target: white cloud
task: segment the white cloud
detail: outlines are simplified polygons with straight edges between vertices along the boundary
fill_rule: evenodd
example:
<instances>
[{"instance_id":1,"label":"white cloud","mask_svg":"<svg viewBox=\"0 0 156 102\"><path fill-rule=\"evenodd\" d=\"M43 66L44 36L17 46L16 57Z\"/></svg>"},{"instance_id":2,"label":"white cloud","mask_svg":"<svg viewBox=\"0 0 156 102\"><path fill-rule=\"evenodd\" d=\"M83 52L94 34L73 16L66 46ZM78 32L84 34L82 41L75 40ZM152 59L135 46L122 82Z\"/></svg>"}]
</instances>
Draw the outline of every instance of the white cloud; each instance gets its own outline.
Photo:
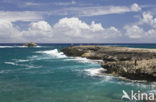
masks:
<instances>
[{"instance_id":1,"label":"white cloud","mask_svg":"<svg viewBox=\"0 0 156 102\"><path fill-rule=\"evenodd\" d=\"M70 2L60 2L54 3L55 5L60 6L64 6L73 5L77 3L76 1L72 1Z\"/></svg>"},{"instance_id":2,"label":"white cloud","mask_svg":"<svg viewBox=\"0 0 156 102\"><path fill-rule=\"evenodd\" d=\"M126 30L126 34L129 38L133 38L136 39L144 37L144 33L143 29L136 25L128 25L123 28Z\"/></svg>"},{"instance_id":3,"label":"white cloud","mask_svg":"<svg viewBox=\"0 0 156 102\"><path fill-rule=\"evenodd\" d=\"M147 12L143 12L141 17L140 20L134 23L130 24L124 26L125 34L128 38L133 39L137 39L137 40L141 39L143 40L139 40L143 42L148 42L155 41L156 35L156 29L155 31L156 25L156 18L154 18L152 14L148 11Z\"/></svg>"},{"instance_id":4,"label":"white cloud","mask_svg":"<svg viewBox=\"0 0 156 102\"><path fill-rule=\"evenodd\" d=\"M112 38L112 39L120 36L120 32L117 28L113 27L105 28L99 23L91 22L91 24L88 24L82 21L78 18L73 17L71 18L63 18L58 21L54 26L49 25L48 22L44 21L39 21L30 23L28 29L26 30L22 30L22 31L18 29L20 27L16 25L13 25L13 23L9 21L5 21L0 23L0 33L1 39L0 37L0 42L4 42L3 37L6 41L5 42L30 42L28 41L37 42L94 42L98 42L102 41L100 39L105 42L108 40L106 39Z\"/></svg>"},{"instance_id":5,"label":"white cloud","mask_svg":"<svg viewBox=\"0 0 156 102\"><path fill-rule=\"evenodd\" d=\"M140 24L146 24L150 25L155 28L156 28L156 18L154 18L150 12L143 12L142 16L143 16L140 22Z\"/></svg>"},{"instance_id":6,"label":"white cloud","mask_svg":"<svg viewBox=\"0 0 156 102\"><path fill-rule=\"evenodd\" d=\"M43 13L42 12L32 11L0 11L0 19L13 22L18 21L35 21L43 19L42 18Z\"/></svg>"},{"instance_id":7,"label":"white cloud","mask_svg":"<svg viewBox=\"0 0 156 102\"><path fill-rule=\"evenodd\" d=\"M39 3L31 2L25 2L25 6L39 6L40 4Z\"/></svg>"},{"instance_id":8,"label":"white cloud","mask_svg":"<svg viewBox=\"0 0 156 102\"><path fill-rule=\"evenodd\" d=\"M83 21L76 17L67 18L67 17L60 19L57 23L52 26L47 22L43 20L37 19L39 20L35 20L35 16L27 17L22 16L21 12L13 14L14 13L6 12L2 12L2 14L0 14L0 42L30 42L28 41L37 42L69 42L80 42L78 43L85 42L123 42L119 39L121 38L130 40L137 40L142 41L144 42L147 38L146 42L155 41L156 35L156 29L155 31L156 23L156 18L154 18L150 12L143 12L142 16L139 21L132 24L129 24L123 27L124 28L123 30L125 31L121 31L117 28L113 26L111 26L107 28L103 27L101 23L96 23L93 21L89 23L87 23ZM12 22L16 22L17 21L30 21L30 22L27 29L26 30L22 30L19 26ZM133 4L130 8L134 10L134 11L139 10L139 9L136 4ZM9 18L9 16L5 18L6 17L2 17L2 15L11 15L13 16ZM149 29L144 29L145 24L146 25L150 26ZM37 16L37 18L39 17L41 16Z\"/></svg>"},{"instance_id":9,"label":"white cloud","mask_svg":"<svg viewBox=\"0 0 156 102\"><path fill-rule=\"evenodd\" d=\"M58 34L64 33L64 34L69 36L80 37L85 37L83 36L82 36L82 32L86 30L89 30L90 29L89 25L88 25L85 23L81 21L77 18L73 18L75 17L71 18L63 18L59 20L59 22L54 25L55 32L56 30L57 32L55 33L60 33Z\"/></svg>"},{"instance_id":10,"label":"white cloud","mask_svg":"<svg viewBox=\"0 0 156 102\"><path fill-rule=\"evenodd\" d=\"M40 42L44 41L51 40L52 36L53 36L53 32L51 26L45 21L32 22L29 27L28 30L24 30L20 31L18 28L20 27L16 25L13 25L13 23L9 21L4 20L0 20L0 42L27 42L32 41L36 42Z\"/></svg>"},{"instance_id":11,"label":"white cloud","mask_svg":"<svg viewBox=\"0 0 156 102\"><path fill-rule=\"evenodd\" d=\"M142 28L136 25L132 25L130 26L131 25L125 27L126 33L125 31L126 37L127 35L130 39L131 40L135 41L136 42L145 42L143 43L148 42L154 42L155 44L156 34L156 30L154 29L145 30Z\"/></svg>"},{"instance_id":12,"label":"white cloud","mask_svg":"<svg viewBox=\"0 0 156 102\"><path fill-rule=\"evenodd\" d=\"M34 21L30 23L28 28L26 29L28 30L22 30L21 31L20 26L14 24L10 21L8 21L0 19L0 42L30 42L28 41L37 42L56 42L54 43L60 42L64 43L77 42L81 43L84 42L122 42L121 38L125 39L130 38L127 40L131 41L142 42L154 42L156 37L156 30L153 28L147 30L143 29L140 25L137 25L138 23L127 25L124 28L125 32L122 32L115 27L111 26L107 28L103 27L101 23L96 23L93 21L89 24L80 20L79 18L73 17L69 18L65 17L65 18L60 19L57 23L52 26L45 21Z\"/></svg>"},{"instance_id":13,"label":"white cloud","mask_svg":"<svg viewBox=\"0 0 156 102\"><path fill-rule=\"evenodd\" d=\"M90 26L90 27L93 32L100 31L104 30L104 29L100 23L99 24L95 24L95 22L93 20Z\"/></svg>"},{"instance_id":14,"label":"white cloud","mask_svg":"<svg viewBox=\"0 0 156 102\"><path fill-rule=\"evenodd\" d=\"M155 38L156 36L156 30L155 29L151 29L147 31L147 35L148 37Z\"/></svg>"},{"instance_id":15,"label":"white cloud","mask_svg":"<svg viewBox=\"0 0 156 102\"><path fill-rule=\"evenodd\" d=\"M98 41L99 37L100 39L102 38L104 39L112 37L116 37L120 35L118 30L116 30L118 29L114 27L106 28L102 27L101 23L97 24L94 22L93 21L90 25L84 22L83 22L77 18L73 17L74 18L64 18L60 19L58 23L55 24L53 29L55 32L55 34L63 34L67 36L65 37L70 37L75 39L76 38L81 38L81 40L83 39L90 40L94 39L94 40Z\"/></svg>"},{"instance_id":16,"label":"white cloud","mask_svg":"<svg viewBox=\"0 0 156 102\"><path fill-rule=\"evenodd\" d=\"M150 12L144 12L143 11L142 16L139 21L132 24L131 24L124 26L125 31L125 35L129 37L131 39L142 39L143 42L148 42L155 41L156 35L156 28L155 30L156 26L156 18L154 18Z\"/></svg>"},{"instance_id":17,"label":"white cloud","mask_svg":"<svg viewBox=\"0 0 156 102\"><path fill-rule=\"evenodd\" d=\"M141 7L137 4L135 3L131 5L131 7L130 11L136 11L136 12L141 10Z\"/></svg>"},{"instance_id":18,"label":"white cloud","mask_svg":"<svg viewBox=\"0 0 156 102\"><path fill-rule=\"evenodd\" d=\"M51 5L58 6L65 6L74 5L78 3L75 1L68 1L70 2L67 1L65 2L43 2L45 3L41 2L43 3L33 2L23 2L24 5L21 5L21 3L17 5L21 8L24 7L31 7L29 6L34 7L38 7L36 6L40 7L38 6L42 7L40 6L53 6Z\"/></svg>"},{"instance_id":19,"label":"white cloud","mask_svg":"<svg viewBox=\"0 0 156 102\"><path fill-rule=\"evenodd\" d=\"M60 10L55 11L56 14L61 15L69 15L84 16L96 16L101 15L116 14L120 14L128 12L137 12L141 10L141 7L137 4L135 3L129 6L98 6L82 7L78 7L64 8Z\"/></svg>"},{"instance_id":20,"label":"white cloud","mask_svg":"<svg viewBox=\"0 0 156 102\"><path fill-rule=\"evenodd\" d=\"M31 29L37 30L50 31L51 30L51 26L45 21L41 21L37 22L31 23L31 28L29 29L33 30Z\"/></svg>"},{"instance_id":21,"label":"white cloud","mask_svg":"<svg viewBox=\"0 0 156 102\"><path fill-rule=\"evenodd\" d=\"M10 22L5 20L0 20L0 41L4 43L7 42L15 42L19 40L21 35L20 34L18 28Z\"/></svg>"},{"instance_id":22,"label":"white cloud","mask_svg":"<svg viewBox=\"0 0 156 102\"><path fill-rule=\"evenodd\" d=\"M27 29L29 30L23 31L21 33L24 39L28 40L29 41L34 41L39 42L46 41L48 38L48 40L52 38L53 34L53 31L51 26L45 21L37 21L39 22L35 22L31 23L29 28Z\"/></svg>"}]
</instances>

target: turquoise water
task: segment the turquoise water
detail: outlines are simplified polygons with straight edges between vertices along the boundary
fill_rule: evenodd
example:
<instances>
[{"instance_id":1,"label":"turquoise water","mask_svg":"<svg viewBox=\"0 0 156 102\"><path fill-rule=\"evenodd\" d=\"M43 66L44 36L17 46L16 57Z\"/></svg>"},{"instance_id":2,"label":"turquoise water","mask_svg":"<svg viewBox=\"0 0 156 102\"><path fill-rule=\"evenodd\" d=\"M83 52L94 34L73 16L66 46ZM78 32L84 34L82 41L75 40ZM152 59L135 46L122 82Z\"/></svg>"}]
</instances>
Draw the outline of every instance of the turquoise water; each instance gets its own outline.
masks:
<instances>
[{"instance_id":1,"label":"turquoise water","mask_svg":"<svg viewBox=\"0 0 156 102\"><path fill-rule=\"evenodd\" d=\"M144 92L155 91L155 87L149 83L148 84L142 83L135 83L121 80L112 76L107 75L99 76L96 72L101 68L99 64L93 61L82 58L78 58L68 57L61 53L60 49L69 45L64 45L48 45L40 46L36 48L25 48L21 46L13 46L9 45L5 46L0 46L0 102L125 102L121 99L122 95L122 90L125 90L126 92L130 92L130 90L136 90L134 91L140 90ZM115 46L119 46L140 47L135 45L112 45ZM150 45L141 45L141 47L146 48L150 48ZM152 44L151 48L156 48L156 46Z\"/></svg>"}]
</instances>

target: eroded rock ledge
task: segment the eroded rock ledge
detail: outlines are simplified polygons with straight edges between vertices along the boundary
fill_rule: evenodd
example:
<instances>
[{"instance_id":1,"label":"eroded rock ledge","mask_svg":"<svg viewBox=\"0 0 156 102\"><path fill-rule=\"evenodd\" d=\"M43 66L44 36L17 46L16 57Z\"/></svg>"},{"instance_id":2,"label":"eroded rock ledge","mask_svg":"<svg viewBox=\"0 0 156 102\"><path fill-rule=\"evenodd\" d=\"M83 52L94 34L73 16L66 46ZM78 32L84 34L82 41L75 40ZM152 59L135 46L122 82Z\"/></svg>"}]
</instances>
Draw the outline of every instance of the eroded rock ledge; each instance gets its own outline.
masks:
<instances>
[{"instance_id":1,"label":"eroded rock ledge","mask_svg":"<svg viewBox=\"0 0 156 102\"><path fill-rule=\"evenodd\" d=\"M135 48L119 47L101 46L71 46L73 47L68 47L61 50L65 54L68 56L76 56L85 57L89 59L103 60L103 62L101 64L102 67L106 69L107 69L106 73L110 73L116 76L120 76L125 77L129 79L136 80L143 80L152 81L156 81L156 49L145 49Z\"/></svg>"}]
</instances>

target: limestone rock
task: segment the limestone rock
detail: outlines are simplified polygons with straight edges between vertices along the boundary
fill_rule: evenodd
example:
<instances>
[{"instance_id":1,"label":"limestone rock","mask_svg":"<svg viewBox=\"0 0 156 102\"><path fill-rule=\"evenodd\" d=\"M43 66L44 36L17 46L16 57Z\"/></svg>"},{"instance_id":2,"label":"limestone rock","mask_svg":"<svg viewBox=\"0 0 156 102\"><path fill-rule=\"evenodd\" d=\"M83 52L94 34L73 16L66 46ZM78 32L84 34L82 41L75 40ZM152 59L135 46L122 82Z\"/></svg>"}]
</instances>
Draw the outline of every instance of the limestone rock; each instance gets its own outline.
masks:
<instances>
[{"instance_id":1,"label":"limestone rock","mask_svg":"<svg viewBox=\"0 0 156 102\"><path fill-rule=\"evenodd\" d=\"M136 80L143 80L152 81L156 81L156 49L143 49L135 48L119 47L101 46L71 46L73 47L69 47L62 49L63 53L69 56L74 56L85 57L89 59L94 59L103 60L103 62L101 64L102 67L108 71L105 72L109 73L112 73L113 75L125 77L129 79Z\"/></svg>"},{"instance_id":2,"label":"limestone rock","mask_svg":"<svg viewBox=\"0 0 156 102\"><path fill-rule=\"evenodd\" d=\"M31 43L27 43L22 46L32 47L36 47L38 45L36 43L30 42Z\"/></svg>"}]
</instances>

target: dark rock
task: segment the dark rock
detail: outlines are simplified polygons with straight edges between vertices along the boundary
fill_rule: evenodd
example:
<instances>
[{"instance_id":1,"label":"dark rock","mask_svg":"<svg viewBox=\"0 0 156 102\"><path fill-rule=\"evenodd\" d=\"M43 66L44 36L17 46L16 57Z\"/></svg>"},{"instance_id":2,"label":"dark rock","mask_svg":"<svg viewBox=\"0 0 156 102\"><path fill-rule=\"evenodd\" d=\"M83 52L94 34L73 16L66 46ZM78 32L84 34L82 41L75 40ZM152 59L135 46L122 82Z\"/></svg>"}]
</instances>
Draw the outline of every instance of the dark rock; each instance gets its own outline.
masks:
<instances>
[{"instance_id":1,"label":"dark rock","mask_svg":"<svg viewBox=\"0 0 156 102\"><path fill-rule=\"evenodd\" d=\"M63 53L69 56L80 56L84 53L86 52L82 49L80 49L72 47L67 47L69 48L65 48L60 51L65 52Z\"/></svg>"},{"instance_id":2,"label":"dark rock","mask_svg":"<svg viewBox=\"0 0 156 102\"><path fill-rule=\"evenodd\" d=\"M156 71L152 69L154 68L152 67L155 67L156 65L156 59L151 59L153 60L148 60L148 63L147 60L142 60L137 62L139 63L135 66L134 62L132 61L122 61L116 62L102 63L101 66L107 70L107 73L114 73L116 75L122 76L130 79L137 80L141 80L156 81L156 79L155 75Z\"/></svg>"},{"instance_id":3,"label":"dark rock","mask_svg":"<svg viewBox=\"0 0 156 102\"><path fill-rule=\"evenodd\" d=\"M36 47L38 45L36 43L30 42L31 43L27 43L22 46L32 47Z\"/></svg>"}]
</instances>

